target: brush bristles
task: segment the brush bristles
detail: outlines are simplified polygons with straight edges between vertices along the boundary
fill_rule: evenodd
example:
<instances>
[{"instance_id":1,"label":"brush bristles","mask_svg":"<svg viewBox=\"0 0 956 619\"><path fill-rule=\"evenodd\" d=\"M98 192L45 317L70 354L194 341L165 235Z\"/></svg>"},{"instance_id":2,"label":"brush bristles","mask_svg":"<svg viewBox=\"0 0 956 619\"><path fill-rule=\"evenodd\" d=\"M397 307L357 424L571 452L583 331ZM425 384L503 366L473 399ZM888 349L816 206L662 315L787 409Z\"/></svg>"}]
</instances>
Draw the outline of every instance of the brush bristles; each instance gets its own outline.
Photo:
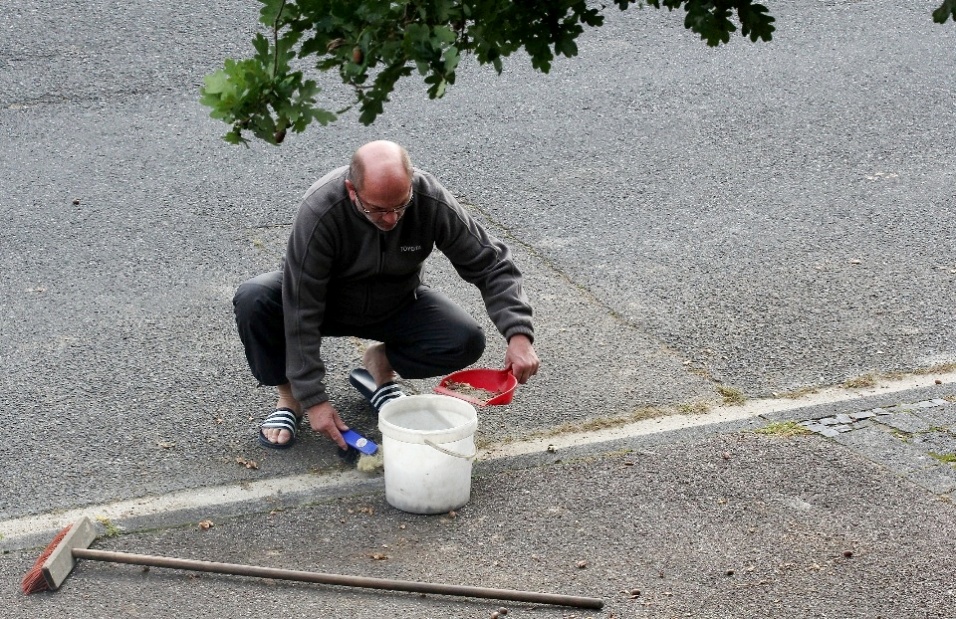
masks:
<instances>
[{"instance_id":1,"label":"brush bristles","mask_svg":"<svg viewBox=\"0 0 956 619\"><path fill-rule=\"evenodd\" d=\"M50 587L45 578L42 569L44 564L57 547L63 540L73 525L69 525L58 533L37 559L33 567L24 577L21 582L21 589L24 594L30 594L48 590Z\"/></svg>"},{"instance_id":2,"label":"brush bristles","mask_svg":"<svg viewBox=\"0 0 956 619\"><path fill-rule=\"evenodd\" d=\"M368 455L363 453L360 457L357 463L357 470L361 472L371 473L383 468L384 466L384 461L382 448L380 445L378 449L374 454Z\"/></svg>"}]
</instances>

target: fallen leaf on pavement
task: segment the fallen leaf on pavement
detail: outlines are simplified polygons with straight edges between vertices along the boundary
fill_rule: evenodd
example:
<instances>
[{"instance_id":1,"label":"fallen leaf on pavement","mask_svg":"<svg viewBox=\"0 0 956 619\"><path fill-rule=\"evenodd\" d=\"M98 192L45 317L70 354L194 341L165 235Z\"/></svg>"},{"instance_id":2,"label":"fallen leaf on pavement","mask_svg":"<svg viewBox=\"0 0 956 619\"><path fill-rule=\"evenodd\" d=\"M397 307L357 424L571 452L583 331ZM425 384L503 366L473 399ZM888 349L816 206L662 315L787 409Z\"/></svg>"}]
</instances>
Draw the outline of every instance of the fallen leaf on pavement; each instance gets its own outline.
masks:
<instances>
[{"instance_id":1,"label":"fallen leaf on pavement","mask_svg":"<svg viewBox=\"0 0 956 619\"><path fill-rule=\"evenodd\" d=\"M247 460L240 456L236 458L236 462L241 465L248 469L253 470L258 470L258 463L253 460Z\"/></svg>"}]
</instances>

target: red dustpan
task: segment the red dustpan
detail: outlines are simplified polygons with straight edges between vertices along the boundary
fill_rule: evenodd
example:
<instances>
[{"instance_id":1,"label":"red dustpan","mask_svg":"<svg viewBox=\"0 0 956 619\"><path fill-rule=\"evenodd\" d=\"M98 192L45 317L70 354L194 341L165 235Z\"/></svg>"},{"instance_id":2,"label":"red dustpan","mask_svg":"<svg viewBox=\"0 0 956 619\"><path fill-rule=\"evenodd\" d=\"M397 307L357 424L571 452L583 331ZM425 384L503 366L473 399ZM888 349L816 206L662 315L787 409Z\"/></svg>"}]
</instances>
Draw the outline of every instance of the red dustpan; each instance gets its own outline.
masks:
<instances>
[{"instance_id":1,"label":"red dustpan","mask_svg":"<svg viewBox=\"0 0 956 619\"><path fill-rule=\"evenodd\" d=\"M453 373L443 378L439 384L434 389L435 393L456 397L478 406L501 405L511 403L518 382L509 369L496 369L476 368Z\"/></svg>"}]
</instances>

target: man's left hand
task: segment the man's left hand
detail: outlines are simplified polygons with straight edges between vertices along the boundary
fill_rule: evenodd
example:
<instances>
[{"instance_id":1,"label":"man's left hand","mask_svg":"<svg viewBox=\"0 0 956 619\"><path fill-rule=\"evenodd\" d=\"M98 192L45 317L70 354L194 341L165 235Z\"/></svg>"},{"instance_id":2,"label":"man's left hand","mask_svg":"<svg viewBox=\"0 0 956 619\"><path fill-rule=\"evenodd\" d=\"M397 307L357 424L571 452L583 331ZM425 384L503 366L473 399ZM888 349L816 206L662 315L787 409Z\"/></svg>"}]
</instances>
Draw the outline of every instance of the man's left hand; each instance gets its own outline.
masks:
<instances>
[{"instance_id":1,"label":"man's left hand","mask_svg":"<svg viewBox=\"0 0 956 619\"><path fill-rule=\"evenodd\" d=\"M505 367L509 368L520 384L525 384L531 377L537 373L540 363L539 359L529 338L521 333L511 337L508 343L505 359Z\"/></svg>"}]
</instances>

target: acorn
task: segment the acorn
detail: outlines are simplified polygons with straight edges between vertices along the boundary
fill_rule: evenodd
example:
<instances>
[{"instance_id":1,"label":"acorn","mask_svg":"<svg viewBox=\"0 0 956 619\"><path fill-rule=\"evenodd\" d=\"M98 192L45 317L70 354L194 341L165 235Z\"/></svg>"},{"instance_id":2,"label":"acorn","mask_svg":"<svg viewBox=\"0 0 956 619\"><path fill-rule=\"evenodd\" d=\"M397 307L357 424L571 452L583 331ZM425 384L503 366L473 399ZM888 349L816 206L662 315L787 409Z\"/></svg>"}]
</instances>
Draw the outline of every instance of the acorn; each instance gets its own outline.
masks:
<instances>
[{"instance_id":1,"label":"acorn","mask_svg":"<svg viewBox=\"0 0 956 619\"><path fill-rule=\"evenodd\" d=\"M362 64L364 60L364 52L360 46L355 46L352 51L352 61L356 64Z\"/></svg>"},{"instance_id":2,"label":"acorn","mask_svg":"<svg viewBox=\"0 0 956 619\"><path fill-rule=\"evenodd\" d=\"M282 143L286 135L286 130L287 129L283 128L278 130L274 133L274 139L277 144Z\"/></svg>"}]
</instances>

